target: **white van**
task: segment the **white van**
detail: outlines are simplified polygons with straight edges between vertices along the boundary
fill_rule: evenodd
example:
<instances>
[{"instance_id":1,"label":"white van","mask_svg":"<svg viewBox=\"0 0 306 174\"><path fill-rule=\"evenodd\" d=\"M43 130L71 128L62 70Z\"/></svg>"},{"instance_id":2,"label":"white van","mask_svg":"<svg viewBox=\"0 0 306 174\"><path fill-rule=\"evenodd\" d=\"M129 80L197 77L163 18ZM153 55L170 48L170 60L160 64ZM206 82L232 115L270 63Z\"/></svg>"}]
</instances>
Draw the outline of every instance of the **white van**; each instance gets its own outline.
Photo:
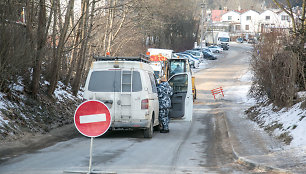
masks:
<instances>
[{"instance_id":1,"label":"white van","mask_svg":"<svg viewBox=\"0 0 306 174\"><path fill-rule=\"evenodd\" d=\"M139 58L115 57L117 58L105 57L95 57L96 60L93 64L88 74L85 86L84 98L88 100L97 100L101 101L107 105L110 111L112 121L110 129L144 129L144 138L151 138L153 134L153 126L159 126L158 116L159 112L159 105L157 91L154 76L154 71L147 60Z\"/></svg>"}]
</instances>

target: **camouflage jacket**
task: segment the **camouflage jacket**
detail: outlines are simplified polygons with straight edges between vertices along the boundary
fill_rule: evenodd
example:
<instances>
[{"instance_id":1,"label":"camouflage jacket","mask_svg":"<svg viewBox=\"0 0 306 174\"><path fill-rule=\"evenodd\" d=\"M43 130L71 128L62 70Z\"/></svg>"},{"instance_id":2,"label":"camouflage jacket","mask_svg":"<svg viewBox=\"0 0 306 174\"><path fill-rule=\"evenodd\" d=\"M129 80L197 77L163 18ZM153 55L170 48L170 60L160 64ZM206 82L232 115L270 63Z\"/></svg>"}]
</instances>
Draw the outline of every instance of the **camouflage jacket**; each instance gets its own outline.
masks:
<instances>
[{"instance_id":1,"label":"camouflage jacket","mask_svg":"<svg viewBox=\"0 0 306 174\"><path fill-rule=\"evenodd\" d=\"M162 109L170 108L171 106L171 98L169 98L173 95L173 91L172 88L169 84L168 82L163 82L157 86L158 95L159 99L159 108Z\"/></svg>"}]
</instances>

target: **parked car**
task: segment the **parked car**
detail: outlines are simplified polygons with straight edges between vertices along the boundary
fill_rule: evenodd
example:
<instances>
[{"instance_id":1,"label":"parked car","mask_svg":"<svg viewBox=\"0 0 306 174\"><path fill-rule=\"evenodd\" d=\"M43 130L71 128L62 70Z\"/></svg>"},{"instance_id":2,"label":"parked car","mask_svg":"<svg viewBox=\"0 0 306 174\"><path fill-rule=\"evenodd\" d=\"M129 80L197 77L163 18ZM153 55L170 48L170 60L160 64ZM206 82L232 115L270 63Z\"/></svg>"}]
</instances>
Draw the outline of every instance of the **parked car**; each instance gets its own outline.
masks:
<instances>
[{"instance_id":1,"label":"parked car","mask_svg":"<svg viewBox=\"0 0 306 174\"><path fill-rule=\"evenodd\" d=\"M197 59L188 54L184 53L174 53L174 55L173 53L174 57L181 57L189 59L191 67L194 68L199 68L200 61Z\"/></svg>"},{"instance_id":2,"label":"parked car","mask_svg":"<svg viewBox=\"0 0 306 174\"><path fill-rule=\"evenodd\" d=\"M229 50L229 45L227 44L221 44L220 47L224 49L222 50Z\"/></svg>"},{"instance_id":3,"label":"parked car","mask_svg":"<svg viewBox=\"0 0 306 174\"><path fill-rule=\"evenodd\" d=\"M249 38L247 42L247 43L251 44L255 44L255 39L253 38Z\"/></svg>"},{"instance_id":4,"label":"parked car","mask_svg":"<svg viewBox=\"0 0 306 174\"><path fill-rule=\"evenodd\" d=\"M215 55L209 52L204 51L203 54L204 54L204 58L210 60L216 60L217 58Z\"/></svg>"},{"instance_id":5,"label":"parked car","mask_svg":"<svg viewBox=\"0 0 306 174\"><path fill-rule=\"evenodd\" d=\"M209 46L208 48L214 53L219 53L223 52L223 49L221 47L217 46Z\"/></svg>"},{"instance_id":6,"label":"parked car","mask_svg":"<svg viewBox=\"0 0 306 174\"><path fill-rule=\"evenodd\" d=\"M238 38L237 37L236 42L241 43L243 43L243 38Z\"/></svg>"},{"instance_id":7,"label":"parked car","mask_svg":"<svg viewBox=\"0 0 306 174\"><path fill-rule=\"evenodd\" d=\"M202 62L204 57L202 51L200 50L186 50L185 52L192 54L193 56L194 57L200 60L200 62Z\"/></svg>"},{"instance_id":8,"label":"parked car","mask_svg":"<svg viewBox=\"0 0 306 174\"><path fill-rule=\"evenodd\" d=\"M208 47L205 47L201 48L195 48L192 50L198 50L199 52L199 50L203 52L203 51L210 52L212 53L210 49Z\"/></svg>"},{"instance_id":9,"label":"parked car","mask_svg":"<svg viewBox=\"0 0 306 174\"><path fill-rule=\"evenodd\" d=\"M107 105L110 111L110 114L112 118L111 129L143 129L145 138L151 138L153 134L153 126L159 127L159 122L158 118L159 112L159 103L153 68L149 65L149 61L144 59L137 58L119 57L114 58L110 57L95 57L96 61L93 64L88 74L87 79L85 84L84 99L89 100L97 100L101 101Z\"/></svg>"},{"instance_id":10,"label":"parked car","mask_svg":"<svg viewBox=\"0 0 306 174\"><path fill-rule=\"evenodd\" d=\"M202 50L204 60L205 59L212 60L216 60L217 58L213 52L207 47L203 47L202 49L200 48L195 48L192 50L198 50L198 51Z\"/></svg>"}]
</instances>

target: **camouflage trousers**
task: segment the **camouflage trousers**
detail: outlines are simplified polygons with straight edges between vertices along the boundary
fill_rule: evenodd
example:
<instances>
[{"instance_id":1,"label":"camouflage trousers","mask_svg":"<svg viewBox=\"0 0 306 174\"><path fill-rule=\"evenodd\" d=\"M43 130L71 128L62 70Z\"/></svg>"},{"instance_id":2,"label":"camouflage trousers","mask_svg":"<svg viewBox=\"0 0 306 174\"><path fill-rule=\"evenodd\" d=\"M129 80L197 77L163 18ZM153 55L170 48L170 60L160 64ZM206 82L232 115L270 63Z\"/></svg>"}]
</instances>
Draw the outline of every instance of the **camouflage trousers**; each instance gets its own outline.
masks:
<instances>
[{"instance_id":1,"label":"camouflage trousers","mask_svg":"<svg viewBox=\"0 0 306 174\"><path fill-rule=\"evenodd\" d=\"M169 109L160 109L159 112L159 122L161 123L163 131L164 130L169 130L169 115L168 117L169 113Z\"/></svg>"}]
</instances>

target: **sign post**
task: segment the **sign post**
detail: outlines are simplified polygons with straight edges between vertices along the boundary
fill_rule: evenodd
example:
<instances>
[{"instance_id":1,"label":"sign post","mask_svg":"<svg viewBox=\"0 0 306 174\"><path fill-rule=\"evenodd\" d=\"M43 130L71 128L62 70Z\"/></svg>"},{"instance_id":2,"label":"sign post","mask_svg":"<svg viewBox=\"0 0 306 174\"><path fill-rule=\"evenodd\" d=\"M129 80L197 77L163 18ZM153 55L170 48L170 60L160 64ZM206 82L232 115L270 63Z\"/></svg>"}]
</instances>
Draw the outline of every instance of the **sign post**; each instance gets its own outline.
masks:
<instances>
[{"instance_id":1,"label":"sign post","mask_svg":"<svg viewBox=\"0 0 306 174\"><path fill-rule=\"evenodd\" d=\"M90 155L88 173L89 174L93 173L92 168L92 159L93 143L93 139L96 137L103 135L109 128L111 123L111 119L110 112L107 106L103 103L99 101L95 100L89 100L79 105L74 115L74 123L78 131L83 135L91 138L90 149ZM67 172L70 173L85 173L83 172ZM97 171L94 172L97 173Z\"/></svg>"}]
</instances>

